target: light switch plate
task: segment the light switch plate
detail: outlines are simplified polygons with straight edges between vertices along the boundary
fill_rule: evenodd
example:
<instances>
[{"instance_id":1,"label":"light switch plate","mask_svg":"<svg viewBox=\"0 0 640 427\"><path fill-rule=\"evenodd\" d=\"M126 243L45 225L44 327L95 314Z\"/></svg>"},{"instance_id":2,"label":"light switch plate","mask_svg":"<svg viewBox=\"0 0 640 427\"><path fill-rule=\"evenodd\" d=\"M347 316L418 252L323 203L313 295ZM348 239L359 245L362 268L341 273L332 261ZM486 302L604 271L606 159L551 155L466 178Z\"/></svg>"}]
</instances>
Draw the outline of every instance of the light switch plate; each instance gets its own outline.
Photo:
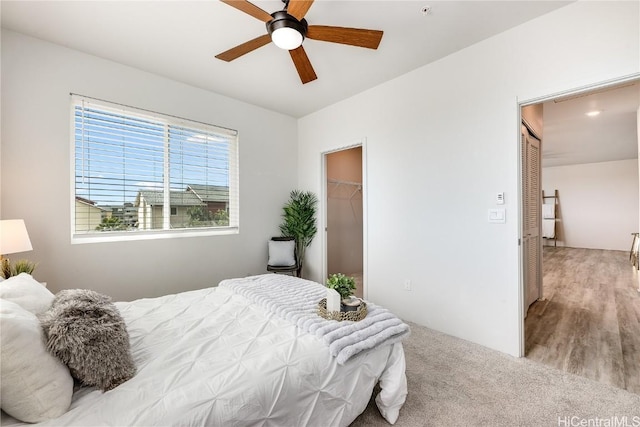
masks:
<instances>
[{"instance_id":1,"label":"light switch plate","mask_svg":"<svg viewBox=\"0 0 640 427\"><path fill-rule=\"evenodd\" d=\"M502 208L497 208L499 209L489 209L488 212L488 221L491 223L506 223L506 210Z\"/></svg>"}]
</instances>

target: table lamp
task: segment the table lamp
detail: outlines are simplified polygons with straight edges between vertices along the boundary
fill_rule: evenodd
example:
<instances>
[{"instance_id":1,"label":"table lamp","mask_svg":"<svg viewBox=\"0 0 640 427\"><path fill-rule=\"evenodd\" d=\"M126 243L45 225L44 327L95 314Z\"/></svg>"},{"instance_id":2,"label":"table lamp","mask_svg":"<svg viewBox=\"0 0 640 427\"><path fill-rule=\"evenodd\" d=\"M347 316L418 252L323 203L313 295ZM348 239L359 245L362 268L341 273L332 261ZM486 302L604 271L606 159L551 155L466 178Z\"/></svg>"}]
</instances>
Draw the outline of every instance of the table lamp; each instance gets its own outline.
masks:
<instances>
[{"instance_id":1,"label":"table lamp","mask_svg":"<svg viewBox=\"0 0 640 427\"><path fill-rule=\"evenodd\" d=\"M16 220L0 220L0 257L2 272L5 277L10 269L9 260L3 257L3 255L29 251L33 250L24 221L20 219Z\"/></svg>"}]
</instances>

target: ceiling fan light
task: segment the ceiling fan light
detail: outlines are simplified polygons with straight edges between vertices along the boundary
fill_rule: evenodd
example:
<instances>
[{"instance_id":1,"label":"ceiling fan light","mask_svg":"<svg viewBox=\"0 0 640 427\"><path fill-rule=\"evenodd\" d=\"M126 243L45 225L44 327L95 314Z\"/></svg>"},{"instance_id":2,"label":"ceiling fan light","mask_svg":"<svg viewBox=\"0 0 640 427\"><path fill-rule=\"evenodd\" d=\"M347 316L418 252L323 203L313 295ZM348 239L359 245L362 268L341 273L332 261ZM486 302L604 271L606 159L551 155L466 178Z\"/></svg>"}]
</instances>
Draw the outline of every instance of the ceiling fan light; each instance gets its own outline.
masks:
<instances>
[{"instance_id":1,"label":"ceiling fan light","mask_svg":"<svg viewBox=\"0 0 640 427\"><path fill-rule=\"evenodd\" d=\"M272 41L277 47L287 50L293 50L301 46L307 31L308 26L305 19L299 21L285 11L277 11L272 14L273 19L266 23L267 32L270 34Z\"/></svg>"},{"instance_id":2,"label":"ceiling fan light","mask_svg":"<svg viewBox=\"0 0 640 427\"><path fill-rule=\"evenodd\" d=\"M302 45L303 39L303 35L294 28L286 27L281 27L276 29L271 33L271 37L274 44L278 47L282 49L288 50L292 50L297 48Z\"/></svg>"}]
</instances>

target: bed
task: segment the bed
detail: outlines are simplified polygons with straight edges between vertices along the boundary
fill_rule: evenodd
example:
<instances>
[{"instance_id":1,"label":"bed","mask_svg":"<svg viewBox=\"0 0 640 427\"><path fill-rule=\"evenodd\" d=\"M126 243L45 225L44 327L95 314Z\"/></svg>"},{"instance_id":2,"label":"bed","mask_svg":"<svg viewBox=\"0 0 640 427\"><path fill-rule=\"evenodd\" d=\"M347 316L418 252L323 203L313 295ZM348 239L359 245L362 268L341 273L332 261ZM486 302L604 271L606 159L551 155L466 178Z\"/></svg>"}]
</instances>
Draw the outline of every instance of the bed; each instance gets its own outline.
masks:
<instances>
[{"instance_id":1,"label":"bed","mask_svg":"<svg viewBox=\"0 0 640 427\"><path fill-rule=\"evenodd\" d=\"M403 322L402 331L373 345L367 345L354 351L352 345L346 346L351 352L345 357L345 345L335 350L338 339L330 340L319 331L328 324L314 321L308 312L310 297L298 303L291 299L278 306L260 294L254 295L244 292L250 288L268 290L275 285L282 292L294 294L291 290L308 289L319 293L325 291L322 285L294 277L270 274L224 281L219 286L155 298L115 303L125 321L137 374L130 380L107 392L76 385L69 410L60 417L35 425L95 426L100 425L135 426L153 425L174 426L347 426L366 408L376 384L381 386L375 401L383 417L392 424L396 421L407 393L402 339L409 333ZM2 426L25 425L2 412Z\"/></svg>"}]
</instances>

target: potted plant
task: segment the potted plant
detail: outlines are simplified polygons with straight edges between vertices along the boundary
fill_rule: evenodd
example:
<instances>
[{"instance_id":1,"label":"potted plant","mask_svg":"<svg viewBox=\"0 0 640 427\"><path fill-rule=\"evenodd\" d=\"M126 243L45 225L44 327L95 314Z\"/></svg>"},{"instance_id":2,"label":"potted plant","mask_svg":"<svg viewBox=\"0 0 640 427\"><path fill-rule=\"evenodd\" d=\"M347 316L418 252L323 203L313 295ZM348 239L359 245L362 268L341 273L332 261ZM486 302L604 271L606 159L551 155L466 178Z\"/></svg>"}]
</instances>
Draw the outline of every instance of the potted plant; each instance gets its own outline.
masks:
<instances>
[{"instance_id":1,"label":"potted plant","mask_svg":"<svg viewBox=\"0 0 640 427\"><path fill-rule=\"evenodd\" d=\"M360 300L352 296L353 292L356 289L355 278L347 276L341 273L335 273L330 276L326 283L327 288L333 289L340 294L344 311L356 310L360 304Z\"/></svg>"},{"instance_id":2,"label":"potted plant","mask_svg":"<svg viewBox=\"0 0 640 427\"><path fill-rule=\"evenodd\" d=\"M290 194L290 199L283 207L283 222L279 227L283 237L290 237L294 238L296 245L296 254L298 269L296 273L297 277L302 277L302 270L305 254L305 250L311 243L317 231L316 220L316 207L318 200L314 193L307 191L293 190Z\"/></svg>"},{"instance_id":3,"label":"potted plant","mask_svg":"<svg viewBox=\"0 0 640 427\"><path fill-rule=\"evenodd\" d=\"M4 258L1 265L0 272L0 276L7 279L13 276L16 276L23 272L27 273L31 275L36 267L36 263L23 259L16 261L12 264L8 259Z\"/></svg>"}]
</instances>

